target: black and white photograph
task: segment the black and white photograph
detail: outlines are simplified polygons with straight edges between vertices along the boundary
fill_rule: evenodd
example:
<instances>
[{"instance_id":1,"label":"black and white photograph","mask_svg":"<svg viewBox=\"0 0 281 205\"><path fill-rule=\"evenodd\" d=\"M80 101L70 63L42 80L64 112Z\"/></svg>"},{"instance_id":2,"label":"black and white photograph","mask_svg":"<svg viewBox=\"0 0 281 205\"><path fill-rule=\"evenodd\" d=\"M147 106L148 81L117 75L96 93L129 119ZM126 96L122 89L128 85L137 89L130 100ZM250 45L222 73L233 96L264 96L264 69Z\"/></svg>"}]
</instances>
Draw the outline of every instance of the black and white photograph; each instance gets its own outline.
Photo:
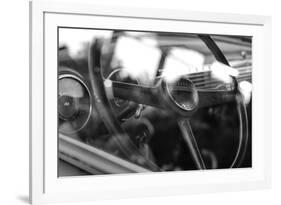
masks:
<instances>
[{"instance_id":1,"label":"black and white photograph","mask_svg":"<svg viewBox=\"0 0 281 205\"><path fill-rule=\"evenodd\" d=\"M237 35L220 35L193 33L181 33L150 31L116 30L111 29L64 27L58 27L57 33L58 37L58 95L57 99L58 113L58 177L73 176L159 172L243 168L252 168L252 37Z\"/></svg>"}]
</instances>

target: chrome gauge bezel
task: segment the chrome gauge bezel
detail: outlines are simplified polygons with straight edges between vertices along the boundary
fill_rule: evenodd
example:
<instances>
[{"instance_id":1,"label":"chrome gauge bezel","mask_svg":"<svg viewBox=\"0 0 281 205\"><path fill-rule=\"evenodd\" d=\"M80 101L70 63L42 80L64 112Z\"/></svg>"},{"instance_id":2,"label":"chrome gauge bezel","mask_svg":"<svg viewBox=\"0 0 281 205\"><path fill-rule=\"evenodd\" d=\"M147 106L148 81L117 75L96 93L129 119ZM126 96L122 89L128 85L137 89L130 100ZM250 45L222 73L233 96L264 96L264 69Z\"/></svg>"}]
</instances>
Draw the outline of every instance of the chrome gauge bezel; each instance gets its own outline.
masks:
<instances>
[{"instance_id":1,"label":"chrome gauge bezel","mask_svg":"<svg viewBox=\"0 0 281 205\"><path fill-rule=\"evenodd\" d=\"M90 119L92 111L92 98L93 98L89 88L82 78L77 75L70 73L62 73L64 74L59 74L58 81L65 78L69 78L77 81L85 88L87 93L88 93L89 97L89 112L87 117L85 121L80 128L72 132L65 132L58 130L63 134L74 134L80 131L86 126ZM59 93L59 86L58 88L58 95ZM59 111L58 113L58 120L59 118ZM58 103L58 98L57 101Z\"/></svg>"}]
</instances>

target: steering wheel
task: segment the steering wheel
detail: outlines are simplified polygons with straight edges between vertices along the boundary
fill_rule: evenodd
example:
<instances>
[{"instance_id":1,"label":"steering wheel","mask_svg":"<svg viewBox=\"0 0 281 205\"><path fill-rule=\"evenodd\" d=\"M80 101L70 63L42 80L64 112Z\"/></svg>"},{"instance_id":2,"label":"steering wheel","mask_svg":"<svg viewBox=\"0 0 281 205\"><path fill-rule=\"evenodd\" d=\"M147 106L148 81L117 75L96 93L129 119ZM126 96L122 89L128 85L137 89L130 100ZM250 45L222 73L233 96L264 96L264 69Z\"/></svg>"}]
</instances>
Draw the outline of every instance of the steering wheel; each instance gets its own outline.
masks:
<instances>
[{"instance_id":1,"label":"steering wheel","mask_svg":"<svg viewBox=\"0 0 281 205\"><path fill-rule=\"evenodd\" d=\"M131 141L128 135L121 126L119 121L114 114L107 95L112 95L121 99L132 101L138 104L143 104L166 110L175 115L182 134L191 154L195 164L198 169L207 169L191 127L190 121L198 109L235 101L239 120L239 139L238 146L235 157L231 163L230 168L239 167L244 158L247 147L248 137L248 126L246 109L243 97L239 89L237 80L233 77L234 89L229 91L216 90L205 90L197 89L191 81L184 76L177 81L172 83L165 82L165 80L160 79L152 86L142 85L110 80L108 79L104 80L102 73L101 58L101 53L103 42L101 39L96 39L90 44L88 60L89 75L94 97L93 103L109 132L113 135L116 142L121 149L123 155L128 156L137 155L139 159L136 163L153 171L162 171L154 162L146 159L143 155ZM224 64L229 65L227 60L219 48L209 35L197 35L202 40L215 56L216 60Z\"/></svg>"}]
</instances>

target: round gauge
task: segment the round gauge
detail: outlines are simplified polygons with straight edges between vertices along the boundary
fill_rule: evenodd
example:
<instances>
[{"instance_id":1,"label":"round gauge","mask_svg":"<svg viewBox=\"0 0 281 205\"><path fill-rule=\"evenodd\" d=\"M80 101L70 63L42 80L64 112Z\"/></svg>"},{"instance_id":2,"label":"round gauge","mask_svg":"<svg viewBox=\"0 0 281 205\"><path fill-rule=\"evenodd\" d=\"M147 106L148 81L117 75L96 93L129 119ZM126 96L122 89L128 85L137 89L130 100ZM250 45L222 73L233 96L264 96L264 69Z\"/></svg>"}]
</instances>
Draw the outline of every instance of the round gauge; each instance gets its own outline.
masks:
<instances>
[{"instance_id":1,"label":"round gauge","mask_svg":"<svg viewBox=\"0 0 281 205\"><path fill-rule=\"evenodd\" d=\"M185 78L180 78L180 79L172 83L168 83L167 86L168 93L171 99L177 106L186 111L190 111L194 110L197 106L199 101L199 98L198 93L195 87L191 81Z\"/></svg>"},{"instance_id":2,"label":"round gauge","mask_svg":"<svg viewBox=\"0 0 281 205\"><path fill-rule=\"evenodd\" d=\"M73 134L82 129L90 118L91 110L91 102L90 93L88 88L81 79L73 75L68 75L66 74L59 77L58 104L59 129L59 132L66 134Z\"/></svg>"}]
</instances>

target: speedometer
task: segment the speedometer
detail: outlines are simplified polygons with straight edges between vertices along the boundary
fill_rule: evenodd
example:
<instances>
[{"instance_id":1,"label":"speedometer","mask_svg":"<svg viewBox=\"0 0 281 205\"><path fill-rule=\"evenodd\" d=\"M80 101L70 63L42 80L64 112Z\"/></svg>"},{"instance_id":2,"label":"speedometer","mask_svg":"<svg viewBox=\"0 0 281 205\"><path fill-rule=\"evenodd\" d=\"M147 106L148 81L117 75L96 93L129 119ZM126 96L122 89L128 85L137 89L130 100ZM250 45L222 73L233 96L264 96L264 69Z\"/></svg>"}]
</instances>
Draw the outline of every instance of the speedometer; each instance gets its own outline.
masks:
<instances>
[{"instance_id":1,"label":"speedometer","mask_svg":"<svg viewBox=\"0 0 281 205\"><path fill-rule=\"evenodd\" d=\"M82 80L77 77L73 75L66 74L60 76L58 83L59 88L58 92L58 102L59 132L66 134L71 134L75 133L84 127L89 119L91 112L90 91L89 93L88 87L84 84Z\"/></svg>"}]
</instances>

